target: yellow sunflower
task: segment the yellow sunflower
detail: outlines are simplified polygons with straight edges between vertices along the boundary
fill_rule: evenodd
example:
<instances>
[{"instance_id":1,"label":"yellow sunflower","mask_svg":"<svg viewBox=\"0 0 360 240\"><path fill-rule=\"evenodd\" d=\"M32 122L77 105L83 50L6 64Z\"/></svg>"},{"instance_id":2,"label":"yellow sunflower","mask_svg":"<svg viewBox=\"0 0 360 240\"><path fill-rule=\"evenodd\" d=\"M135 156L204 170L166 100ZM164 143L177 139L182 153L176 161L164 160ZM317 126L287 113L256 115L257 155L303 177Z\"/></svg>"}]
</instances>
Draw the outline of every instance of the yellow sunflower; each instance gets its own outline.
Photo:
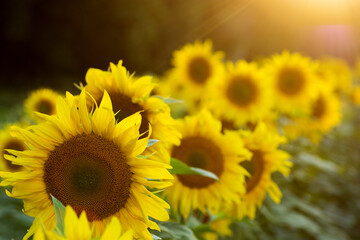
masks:
<instances>
[{"instance_id":1,"label":"yellow sunflower","mask_svg":"<svg viewBox=\"0 0 360 240\"><path fill-rule=\"evenodd\" d=\"M333 58L332 57L328 57L320 60L319 68L317 72L322 85L322 86L327 85L333 89L338 94L348 94L351 92L352 84L352 72L349 66L345 60Z\"/></svg>"},{"instance_id":2,"label":"yellow sunflower","mask_svg":"<svg viewBox=\"0 0 360 240\"><path fill-rule=\"evenodd\" d=\"M322 88L318 96L315 100L311 105L311 111L309 116L300 117L296 118L292 118L289 125L285 126L285 131L287 135L290 139L295 139L300 136L303 136L308 138L314 142L318 143L323 135L328 132L340 123L341 119L341 102L337 94L328 88Z\"/></svg>"},{"instance_id":3,"label":"yellow sunflower","mask_svg":"<svg viewBox=\"0 0 360 240\"><path fill-rule=\"evenodd\" d=\"M105 90L108 92L112 101L112 107L116 115L116 120L119 121L137 112L141 111L142 121L140 128L140 133L145 133L144 137L149 129L149 122L153 130L150 138L160 140L161 143L156 144L156 148L162 148L161 145L172 144L179 144L179 139L181 135L175 127L175 122L170 113L170 108L160 99L150 95L151 92L156 85L151 81L151 77L147 76L136 78L128 73L125 67L122 66L122 61L119 61L118 66L110 62L110 71L104 71L97 69L89 69L86 75L86 83L85 90L90 94L97 104L99 104ZM156 149L151 152L160 151ZM170 159L161 158L167 161ZM89 103L93 103L91 100Z\"/></svg>"},{"instance_id":4,"label":"yellow sunflower","mask_svg":"<svg viewBox=\"0 0 360 240\"><path fill-rule=\"evenodd\" d=\"M201 212L206 213L207 209L214 214L218 212L222 202L228 203L238 200L238 193L243 193L245 189L243 184L246 171L238 164L250 156L248 151L243 148L243 144L241 140L238 136L221 135L221 123L213 118L209 112L204 110L195 116L187 117L183 120L179 120L178 127L183 135L180 145L171 147L171 156L182 161L190 166L207 170L217 175L220 181L199 175L176 175L173 186L165 190L164 194L168 199L176 213L179 209L182 216L187 217L191 210L199 209Z\"/></svg>"},{"instance_id":5,"label":"yellow sunflower","mask_svg":"<svg viewBox=\"0 0 360 240\"><path fill-rule=\"evenodd\" d=\"M277 185L271 178L272 173L278 171L284 175L287 176L293 163L288 160L290 156L284 151L278 149L278 145L285 142L285 138L268 131L264 123L259 123L253 132L240 130L238 133L242 136L245 147L252 152L252 157L250 161L243 162L242 164L250 174L246 179L246 193L240 196L241 200L239 204L235 204L227 210L230 215L241 219L246 216L250 217L251 219L255 219L256 208L261 206L267 192L276 203L279 203L282 195Z\"/></svg>"},{"instance_id":6,"label":"yellow sunflower","mask_svg":"<svg viewBox=\"0 0 360 240\"><path fill-rule=\"evenodd\" d=\"M149 137L140 137L139 130L141 123L141 114L138 112L116 123L115 116L109 94L105 91L100 105L89 114L86 99L86 92L82 91L77 101L70 93L66 93L66 99L59 98L56 107L58 113L54 116L39 114L46 122L25 129L17 128L12 129L13 135L23 140L30 150L21 151L9 150L9 153L17 157L6 156L12 163L24 166L26 170L14 173L0 172L1 186L12 185L12 191L6 193L12 197L24 200L24 211L27 215L35 217L33 224L24 239L28 239L35 231L43 221L47 228L53 228L55 223L55 214L50 194L56 198L65 205L70 205L79 214L84 210L97 236L104 231L106 225L113 217L117 217L124 229L133 229L136 238L152 239L147 227L159 230L157 224L151 221L149 217L163 221L168 220L168 214L165 208L170 206L145 188L162 188L170 185L169 182L163 182L157 179L173 179L167 170L170 166L159 161L155 161L151 158L143 159L136 157L142 154L147 146ZM151 136L151 127L149 131Z\"/></svg>"},{"instance_id":7,"label":"yellow sunflower","mask_svg":"<svg viewBox=\"0 0 360 240\"><path fill-rule=\"evenodd\" d=\"M275 55L267 62L266 70L269 77L274 94L275 107L282 113L293 115L300 115L307 112L310 104L316 97L318 92L318 79L316 75L316 71L318 66L317 63L308 58L296 53L292 53L285 51L281 54Z\"/></svg>"},{"instance_id":8,"label":"yellow sunflower","mask_svg":"<svg viewBox=\"0 0 360 240\"><path fill-rule=\"evenodd\" d=\"M249 122L252 123L256 122L263 118L269 111L272 106L272 96L268 81L262 71L257 67L256 63L248 63L245 61L238 61L235 65L229 62L227 65L227 71L223 78L219 79L213 84L211 90L207 93L208 103L208 107L218 118L220 115L224 122L232 122L235 128L245 124Z\"/></svg>"},{"instance_id":9,"label":"yellow sunflower","mask_svg":"<svg viewBox=\"0 0 360 240\"><path fill-rule=\"evenodd\" d=\"M27 99L26 99L24 104L26 113L32 120L36 122L40 122L42 119L38 117L34 112L38 112L49 115L53 115L56 114L56 102L59 96L60 95L56 92L50 89L46 88L44 88L33 91Z\"/></svg>"},{"instance_id":10,"label":"yellow sunflower","mask_svg":"<svg viewBox=\"0 0 360 240\"><path fill-rule=\"evenodd\" d=\"M165 81L165 85L164 89L168 89L168 91L163 91L162 94L169 95L173 98L181 99L185 101L190 112L191 112L195 109L201 108L201 102L204 95L209 84L217 78L221 77L223 73L223 65L222 61L224 54L221 52L213 52L212 47L212 41L205 41L204 43L196 42L193 44L187 44L181 49L174 52L172 62L174 67L168 74Z\"/></svg>"},{"instance_id":11,"label":"yellow sunflower","mask_svg":"<svg viewBox=\"0 0 360 240\"><path fill-rule=\"evenodd\" d=\"M6 149L11 149L19 151L22 151L28 149L24 142L10 135L10 126L6 127L0 131L0 160L1 158L0 165L0 170L3 170L11 172L15 172L23 170L23 166L14 164L12 162L6 159L7 158L5 154L9 154L8 150ZM20 126L23 124L16 124Z\"/></svg>"},{"instance_id":12,"label":"yellow sunflower","mask_svg":"<svg viewBox=\"0 0 360 240\"><path fill-rule=\"evenodd\" d=\"M351 102L353 102L356 106L360 106L360 86L355 86L357 87L352 88L351 92L351 96L350 98Z\"/></svg>"},{"instance_id":13,"label":"yellow sunflower","mask_svg":"<svg viewBox=\"0 0 360 240\"><path fill-rule=\"evenodd\" d=\"M219 236L227 237L231 237L233 234L230 228L230 226L232 222L230 219L226 218L219 218L221 219L216 219L214 220L209 223L210 227L210 229L200 235L206 240L218 240L219 238Z\"/></svg>"},{"instance_id":14,"label":"yellow sunflower","mask_svg":"<svg viewBox=\"0 0 360 240\"><path fill-rule=\"evenodd\" d=\"M70 206L66 207L64 222L64 236L62 236L56 232L51 229L45 229L40 226L34 235L34 240L44 240L48 239L55 240L91 240L95 237L100 240L133 240L133 233L131 229L122 234L122 228L119 220L115 217L112 218L109 224L106 225L104 232L101 236L94 236L87 217L85 211L81 212L80 217L78 217L75 211Z\"/></svg>"}]
</instances>

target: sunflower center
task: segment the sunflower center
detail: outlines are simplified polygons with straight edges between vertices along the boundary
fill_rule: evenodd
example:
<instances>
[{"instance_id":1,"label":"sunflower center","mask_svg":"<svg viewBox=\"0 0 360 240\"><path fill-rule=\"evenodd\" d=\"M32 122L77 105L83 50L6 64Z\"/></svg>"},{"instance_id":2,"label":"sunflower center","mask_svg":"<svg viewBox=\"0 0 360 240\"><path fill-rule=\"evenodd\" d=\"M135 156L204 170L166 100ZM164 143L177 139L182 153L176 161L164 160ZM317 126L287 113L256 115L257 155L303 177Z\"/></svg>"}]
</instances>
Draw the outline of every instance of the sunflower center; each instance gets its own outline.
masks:
<instances>
[{"instance_id":1,"label":"sunflower center","mask_svg":"<svg viewBox=\"0 0 360 240\"><path fill-rule=\"evenodd\" d=\"M82 134L67 140L52 151L44 165L44 180L48 194L51 194L65 205L71 205L78 214L85 210L90 221L101 220L114 214L124 207L130 195L131 179L132 174L124 156L113 142L93 134L88 135Z\"/></svg>"},{"instance_id":2,"label":"sunflower center","mask_svg":"<svg viewBox=\"0 0 360 240\"><path fill-rule=\"evenodd\" d=\"M222 128L221 132L222 130L222 134L223 132L224 134L225 130L237 130L237 128L235 122L233 120L223 119L225 118L221 119Z\"/></svg>"},{"instance_id":3,"label":"sunflower center","mask_svg":"<svg viewBox=\"0 0 360 240\"><path fill-rule=\"evenodd\" d=\"M202 57L196 57L191 60L189 64L189 68L188 69L190 78L196 83L201 84L205 83L210 76L211 74L211 70L210 65L208 61Z\"/></svg>"},{"instance_id":4,"label":"sunflower center","mask_svg":"<svg viewBox=\"0 0 360 240\"><path fill-rule=\"evenodd\" d=\"M200 137L187 137L182 140L180 146L175 146L172 150L172 156L182 161L191 167L195 167L203 169L212 172L220 177L223 171L224 159L221 151L217 145L212 141L208 139ZM178 175L179 181L184 185L191 188L205 188L215 182L215 180L210 178L199 175Z\"/></svg>"},{"instance_id":5,"label":"sunflower center","mask_svg":"<svg viewBox=\"0 0 360 240\"><path fill-rule=\"evenodd\" d=\"M315 118L320 119L326 112L326 104L324 99L322 98L324 97L319 97L316 101L313 106L312 112L312 116Z\"/></svg>"},{"instance_id":6,"label":"sunflower center","mask_svg":"<svg viewBox=\"0 0 360 240\"><path fill-rule=\"evenodd\" d=\"M257 94L257 88L254 84L251 78L234 77L236 78L232 79L226 90L226 94L229 100L235 104L242 107L245 107L252 103L256 98Z\"/></svg>"},{"instance_id":7,"label":"sunflower center","mask_svg":"<svg viewBox=\"0 0 360 240\"><path fill-rule=\"evenodd\" d=\"M54 107L52 103L46 99L41 99L36 105L35 109L39 112L45 114L50 115L54 114L55 110L54 112Z\"/></svg>"},{"instance_id":8,"label":"sunflower center","mask_svg":"<svg viewBox=\"0 0 360 240\"><path fill-rule=\"evenodd\" d=\"M245 168L251 175L250 177L246 177L246 192L249 193L257 186L261 179L264 171L264 164L265 164L263 151L256 150L252 151L253 155L250 161L245 161L241 162L241 166Z\"/></svg>"},{"instance_id":9,"label":"sunflower center","mask_svg":"<svg viewBox=\"0 0 360 240\"><path fill-rule=\"evenodd\" d=\"M139 111L140 111L144 110L142 106L138 104L132 102L131 98L122 94L119 92L114 92L109 91L109 94L112 102L113 108L114 113L117 113L115 117L118 122L119 122L125 118ZM142 119L139 131L140 131L140 134L145 132L149 130L149 124L148 115L146 111L142 111L144 112L141 112ZM143 138L147 137L147 135L146 133L139 138ZM101 98L98 102L99 105L101 101Z\"/></svg>"},{"instance_id":10,"label":"sunflower center","mask_svg":"<svg viewBox=\"0 0 360 240\"><path fill-rule=\"evenodd\" d=\"M26 149L24 145L24 143L19 140L15 139L11 139L6 143L4 144L3 151L1 154L2 158L3 158L8 169L9 169L12 171L17 171L21 169L22 167L19 165L14 164L10 161L5 159L4 157L4 153L5 154L13 155L9 153L4 149L10 149L20 151L22 151Z\"/></svg>"},{"instance_id":11,"label":"sunflower center","mask_svg":"<svg viewBox=\"0 0 360 240\"><path fill-rule=\"evenodd\" d=\"M295 95L301 92L305 85L305 80L302 72L301 72L296 69L288 68L284 68L280 73L279 77L278 86L281 92L287 95Z\"/></svg>"}]
</instances>

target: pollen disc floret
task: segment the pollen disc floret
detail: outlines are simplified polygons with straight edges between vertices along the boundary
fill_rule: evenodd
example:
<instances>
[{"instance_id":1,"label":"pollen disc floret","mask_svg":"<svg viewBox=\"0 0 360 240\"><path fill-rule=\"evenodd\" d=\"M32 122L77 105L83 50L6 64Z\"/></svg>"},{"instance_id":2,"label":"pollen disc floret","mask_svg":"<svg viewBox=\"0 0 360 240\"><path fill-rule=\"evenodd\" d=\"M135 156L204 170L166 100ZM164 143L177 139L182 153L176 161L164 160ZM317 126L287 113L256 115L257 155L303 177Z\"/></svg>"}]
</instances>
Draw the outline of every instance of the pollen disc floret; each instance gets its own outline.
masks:
<instances>
[{"instance_id":1,"label":"pollen disc floret","mask_svg":"<svg viewBox=\"0 0 360 240\"><path fill-rule=\"evenodd\" d=\"M162 181L173 178L168 172L169 165L149 158L141 159L137 157L145 151L149 137L140 138L139 129L141 125L141 116L138 112L116 123L111 101L106 90L99 106L89 113L84 90L78 99L68 93L65 99L59 98L57 104L57 116L40 115L45 121L41 124L24 129L16 128L12 130L13 134L24 141L30 150L21 151L9 150L9 153L17 157L10 158L14 164L25 166L25 170L17 173L1 172L2 186L13 185L12 192L6 192L10 196L24 200L24 213L36 218L25 239L29 238L43 222L46 228L53 228L55 223L55 215L51 195L55 197L65 205L69 205L79 214L85 210L94 232L94 237L101 235L106 225L112 217L116 217L125 230L132 228L137 238L151 239L151 235L146 228L158 229L158 225L151 221L149 217L162 221L168 220L168 214L165 208L170 208L165 202L147 190L147 187L161 189L171 184ZM149 136L152 128L149 126Z\"/></svg>"},{"instance_id":2,"label":"pollen disc floret","mask_svg":"<svg viewBox=\"0 0 360 240\"><path fill-rule=\"evenodd\" d=\"M25 104L25 109L27 114L33 121L38 122L42 120L42 119L37 116L36 116L35 112L39 112L43 114L52 115L56 114L56 101L57 99L60 95L56 92L50 89L46 88L42 88L34 91L31 94L25 101L24 106Z\"/></svg>"},{"instance_id":3,"label":"pollen disc floret","mask_svg":"<svg viewBox=\"0 0 360 240\"><path fill-rule=\"evenodd\" d=\"M27 148L23 141L11 136L10 133L10 126L6 126L3 130L0 131L0 170L5 170L10 172L14 172L22 170L22 166L14 164L8 159L14 159L14 156L10 154L8 150L15 150L19 151L26 150Z\"/></svg>"},{"instance_id":4,"label":"pollen disc floret","mask_svg":"<svg viewBox=\"0 0 360 240\"><path fill-rule=\"evenodd\" d=\"M235 128L248 122L256 122L263 118L269 111L272 106L272 97L268 79L264 75L262 70L254 63L248 63L245 61L239 61L234 65L232 62L227 64L226 72L223 78L219 78L211 84L206 103L208 108L213 112L216 117L227 122L234 122Z\"/></svg>"},{"instance_id":5,"label":"pollen disc floret","mask_svg":"<svg viewBox=\"0 0 360 240\"><path fill-rule=\"evenodd\" d=\"M279 203L282 195L277 185L271 178L272 174L278 171L284 175L287 176L293 163L288 160L290 154L278 149L278 145L285 142L285 138L280 136L275 133L268 130L264 123L260 122L257 125L254 131L239 130L238 133L242 138L245 146L252 154L251 160L242 162L241 165L248 171L249 175L246 176L245 187L246 185L246 193L240 195L241 202L233 204L227 211L227 213L240 219L247 216L253 219L255 218L256 208L262 205L264 199L267 192L276 203Z\"/></svg>"},{"instance_id":6,"label":"pollen disc floret","mask_svg":"<svg viewBox=\"0 0 360 240\"><path fill-rule=\"evenodd\" d=\"M116 145L111 141L94 134L88 135L82 134L65 141L64 143L56 147L50 154L44 166L44 181L48 192L53 194L56 198L64 204L72 206L78 214L84 209L87 213L88 217L90 221L101 220L114 214L124 207L129 197L132 181L130 167L126 162L126 158Z\"/></svg>"},{"instance_id":7,"label":"pollen disc floret","mask_svg":"<svg viewBox=\"0 0 360 240\"><path fill-rule=\"evenodd\" d=\"M237 136L221 135L221 123L213 118L208 111L202 111L198 115L186 118L178 122L180 131L183 135L180 145L171 147L171 156L185 163L190 166L200 168L212 172L218 176L219 181L200 175L176 175L173 186L165 191L163 195L167 196L174 210L178 211L180 207L180 212L183 216L187 217L191 210L198 209L206 214L208 208L212 213L216 213L223 203L229 203L238 199L238 193L244 193L244 178L245 170L238 164L251 155L243 148L241 139Z\"/></svg>"}]
</instances>

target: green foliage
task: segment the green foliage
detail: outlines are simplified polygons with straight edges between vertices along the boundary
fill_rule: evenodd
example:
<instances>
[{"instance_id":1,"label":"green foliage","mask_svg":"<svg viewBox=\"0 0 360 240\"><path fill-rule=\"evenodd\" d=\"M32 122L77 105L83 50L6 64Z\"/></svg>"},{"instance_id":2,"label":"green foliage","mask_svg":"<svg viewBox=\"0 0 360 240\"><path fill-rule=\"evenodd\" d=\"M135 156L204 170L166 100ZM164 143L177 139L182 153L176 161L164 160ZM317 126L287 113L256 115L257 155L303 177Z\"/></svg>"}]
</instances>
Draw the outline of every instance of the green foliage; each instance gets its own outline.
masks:
<instances>
[{"instance_id":1,"label":"green foliage","mask_svg":"<svg viewBox=\"0 0 360 240\"><path fill-rule=\"evenodd\" d=\"M192 230L188 227L182 224L175 222L161 222L157 221L157 223L161 231L152 231L153 236L156 236L152 239L158 239L158 238L166 240L167 239L191 240L195 240L197 239L194 234Z\"/></svg>"},{"instance_id":2,"label":"green foliage","mask_svg":"<svg viewBox=\"0 0 360 240\"><path fill-rule=\"evenodd\" d=\"M167 97L166 98L159 95L155 95L154 97L161 99L164 103L169 104L184 103L184 101L182 100L175 99Z\"/></svg>"},{"instance_id":3,"label":"green foliage","mask_svg":"<svg viewBox=\"0 0 360 240\"><path fill-rule=\"evenodd\" d=\"M33 218L25 215L22 211L22 201L17 199L9 198L11 197L6 196L4 189L0 187L0 223L1 221L0 228L0 240L18 239L22 239L22 238L26 233L27 229L32 225Z\"/></svg>"},{"instance_id":4,"label":"green foliage","mask_svg":"<svg viewBox=\"0 0 360 240\"><path fill-rule=\"evenodd\" d=\"M160 141L161 140L153 139L149 139L148 142L147 147L149 147Z\"/></svg>"},{"instance_id":5,"label":"green foliage","mask_svg":"<svg viewBox=\"0 0 360 240\"><path fill-rule=\"evenodd\" d=\"M65 213L66 208L65 207L62 203L53 196L51 194L51 196L53 203L56 216L56 225L55 230L59 235L64 236L65 234L65 229L64 225Z\"/></svg>"},{"instance_id":6,"label":"green foliage","mask_svg":"<svg viewBox=\"0 0 360 240\"><path fill-rule=\"evenodd\" d=\"M172 174L183 174L200 175L214 179L218 181L219 181L219 178L213 173L199 168L191 167L190 167L181 161L177 159L173 158L171 158L171 162L170 163L173 168L168 171Z\"/></svg>"}]
</instances>

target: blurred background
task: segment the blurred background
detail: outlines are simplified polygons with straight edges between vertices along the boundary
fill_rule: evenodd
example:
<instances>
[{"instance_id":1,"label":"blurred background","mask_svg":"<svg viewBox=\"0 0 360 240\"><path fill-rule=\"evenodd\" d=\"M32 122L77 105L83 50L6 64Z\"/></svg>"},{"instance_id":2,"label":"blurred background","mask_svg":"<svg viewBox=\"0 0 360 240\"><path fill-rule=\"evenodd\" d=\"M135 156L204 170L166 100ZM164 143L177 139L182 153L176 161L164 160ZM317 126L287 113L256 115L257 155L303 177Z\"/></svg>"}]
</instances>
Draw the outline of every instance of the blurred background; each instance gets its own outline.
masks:
<instances>
[{"instance_id":1,"label":"blurred background","mask_svg":"<svg viewBox=\"0 0 360 240\"><path fill-rule=\"evenodd\" d=\"M215 50L225 51L227 59L232 60L242 59L251 60L287 49L315 57L322 55L332 55L344 58L353 64L359 51L360 4L358 0L211 0L204 1L198 0L132 0L104 1L89 0L69 1L22 0L20 1L1 1L0 6L1 42L0 78L3 87L34 89L40 86L67 89L74 82L84 81L85 72L91 67L107 69L110 61L116 62L120 59L124 59L124 65L132 72L161 74L169 67L173 51L187 43L210 38L214 43Z\"/></svg>"},{"instance_id":2,"label":"blurred background","mask_svg":"<svg viewBox=\"0 0 360 240\"><path fill-rule=\"evenodd\" d=\"M61 91L79 92L72 83L84 82L86 71L91 67L107 70L109 63L122 59L128 71L136 73L162 75L171 65L172 52L187 43L197 40L212 39L215 50L225 51L226 59L235 61L239 59L254 60L288 49L316 58L327 55L345 59L350 66L354 66L360 51L360 0L130 0L104 1L88 0L68 1L22 0L0 1L0 82L0 123L15 122L22 114L22 104L29 91L41 87L49 87ZM360 123L360 111L345 111L344 122L329 136L325 137L321 145L315 147L308 143L298 142L287 149L294 157L292 161L297 162L288 179L278 177L277 181L284 195L280 206L268 200L260 210L255 221L245 220L232 226L234 233L233 239L317 239L321 240L360 239L360 147L360 134L357 127ZM32 221L21 213L21 201L11 202L16 210L0 207L0 239L7 239L15 234L20 238ZM17 226L10 235L8 226ZM2 189L0 198L5 197Z\"/></svg>"}]
</instances>

